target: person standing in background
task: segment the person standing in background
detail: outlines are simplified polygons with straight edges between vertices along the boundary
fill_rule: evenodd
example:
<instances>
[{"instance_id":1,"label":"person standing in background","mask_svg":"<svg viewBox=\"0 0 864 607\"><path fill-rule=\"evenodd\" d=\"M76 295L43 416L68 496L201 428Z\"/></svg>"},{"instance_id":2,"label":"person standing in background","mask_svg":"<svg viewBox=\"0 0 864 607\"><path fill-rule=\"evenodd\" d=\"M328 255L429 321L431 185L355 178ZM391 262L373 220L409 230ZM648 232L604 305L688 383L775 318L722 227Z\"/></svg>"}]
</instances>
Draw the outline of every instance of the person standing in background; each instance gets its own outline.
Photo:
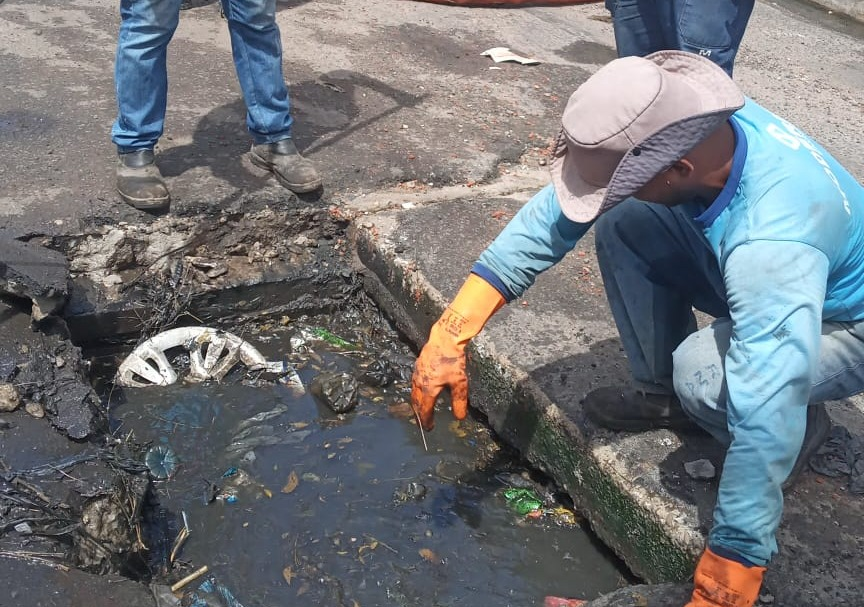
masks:
<instances>
[{"instance_id":1,"label":"person standing in background","mask_svg":"<svg viewBox=\"0 0 864 607\"><path fill-rule=\"evenodd\" d=\"M605 0L606 7L611 12L618 57L643 56L662 50L681 50L694 53L712 60L732 76L734 61L756 0L722 0L715 2L698 2L694 0Z\"/></svg>"},{"instance_id":2,"label":"person standing in background","mask_svg":"<svg viewBox=\"0 0 864 607\"><path fill-rule=\"evenodd\" d=\"M182 0L120 0L121 21L115 67L115 81L118 115L112 129L112 140L118 149L117 189L121 198L136 209L154 211L167 209L170 203L170 193L155 162L154 149L163 132L167 101L167 47L177 27ZM313 163L300 155L293 141L288 88L283 77L281 36L276 20L276 0L222 0L222 10L228 22L234 61L247 110L247 126L253 140L250 158L253 164L273 173L283 186L296 193L310 192L321 187L321 179Z\"/></svg>"}]
</instances>

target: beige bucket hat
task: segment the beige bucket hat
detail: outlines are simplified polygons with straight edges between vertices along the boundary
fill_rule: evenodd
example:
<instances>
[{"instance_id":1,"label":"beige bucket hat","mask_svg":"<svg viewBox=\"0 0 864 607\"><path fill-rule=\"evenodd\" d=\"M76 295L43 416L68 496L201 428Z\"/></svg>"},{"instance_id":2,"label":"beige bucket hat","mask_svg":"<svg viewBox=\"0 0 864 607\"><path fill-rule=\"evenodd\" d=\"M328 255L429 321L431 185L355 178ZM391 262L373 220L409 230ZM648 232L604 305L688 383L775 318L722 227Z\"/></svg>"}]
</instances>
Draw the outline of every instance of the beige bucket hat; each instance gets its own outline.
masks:
<instances>
[{"instance_id":1,"label":"beige bucket hat","mask_svg":"<svg viewBox=\"0 0 864 607\"><path fill-rule=\"evenodd\" d=\"M563 214L573 221L587 223L632 195L655 176L683 157L744 105L744 98L739 88L721 68L706 58L682 51L662 51L643 57L628 57L617 59L604 66L579 87L570 98L565 109L550 168L553 183Z\"/></svg>"}]
</instances>

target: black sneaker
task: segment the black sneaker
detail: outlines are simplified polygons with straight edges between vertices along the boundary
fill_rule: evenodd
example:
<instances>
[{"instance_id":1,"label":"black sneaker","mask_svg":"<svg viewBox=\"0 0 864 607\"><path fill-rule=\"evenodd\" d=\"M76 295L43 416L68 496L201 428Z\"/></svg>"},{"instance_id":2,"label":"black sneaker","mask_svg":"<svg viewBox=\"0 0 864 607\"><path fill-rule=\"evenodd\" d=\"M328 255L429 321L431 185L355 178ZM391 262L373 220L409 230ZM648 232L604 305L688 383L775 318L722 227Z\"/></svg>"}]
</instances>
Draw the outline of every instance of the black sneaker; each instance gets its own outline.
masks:
<instances>
[{"instance_id":1,"label":"black sneaker","mask_svg":"<svg viewBox=\"0 0 864 607\"><path fill-rule=\"evenodd\" d=\"M634 432L660 428L666 428L676 430L691 430L699 428L684 412L677 397L673 395L648 394L637 390L612 387L603 387L590 392L583 401L583 409L591 421L604 428Z\"/></svg>"},{"instance_id":2,"label":"black sneaker","mask_svg":"<svg viewBox=\"0 0 864 607\"><path fill-rule=\"evenodd\" d=\"M789 477L781 486L784 491L792 487L798 479L801 473L808 465L811 457L815 455L827 438L832 426L830 417L823 404L808 405L807 412L807 423L805 435L802 446Z\"/></svg>"},{"instance_id":3,"label":"black sneaker","mask_svg":"<svg viewBox=\"0 0 864 607\"><path fill-rule=\"evenodd\" d=\"M170 195L160 172L155 163L154 153L151 148L118 155L118 164L116 172L116 185L118 193L124 202L139 210L154 211L162 210L170 206Z\"/></svg>"},{"instance_id":4,"label":"black sneaker","mask_svg":"<svg viewBox=\"0 0 864 607\"><path fill-rule=\"evenodd\" d=\"M322 181L313 163L301 155L297 149L292 139L288 138L274 143L253 145L249 155L252 163L259 167L272 172L284 187L296 193L305 193L320 189Z\"/></svg>"}]
</instances>

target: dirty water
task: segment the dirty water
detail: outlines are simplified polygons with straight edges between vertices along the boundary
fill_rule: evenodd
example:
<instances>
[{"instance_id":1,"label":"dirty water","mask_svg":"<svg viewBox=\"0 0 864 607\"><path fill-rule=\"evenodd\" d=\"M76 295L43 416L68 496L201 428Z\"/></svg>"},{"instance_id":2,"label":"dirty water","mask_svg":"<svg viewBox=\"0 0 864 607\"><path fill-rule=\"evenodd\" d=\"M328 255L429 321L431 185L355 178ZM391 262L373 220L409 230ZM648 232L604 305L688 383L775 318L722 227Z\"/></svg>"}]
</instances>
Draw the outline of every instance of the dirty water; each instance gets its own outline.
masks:
<instances>
[{"instance_id":1,"label":"dirty water","mask_svg":"<svg viewBox=\"0 0 864 607\"><path fill-rule=\"evenodd\" d=\"M341 312L336 316L291 319L231 328L272 360L285 359L294 365L306 390L281 383L230 375L221 383L180 383L163 387L113 389L111 396L112 432L117 437L151 444L149 461L165 480L157 480L143 518L153 580L169 584L204 565L246 607L278 605L542 605L546 595L592 598L626 583L628 574L555 495L476 419L453 422L446 411L439 411L437 428L423 438L407 403L412 354L384 324ZM529 488L544 502L537 519L521 514L503 495L508 488ZM333 409L324 403L328 390L316 389L317 399L308 388L325 376L335 392ZM173 545L185 517L190 536L177 550ZM347 376L347 384L333 388L331 379Z\"/></svg>"}]
</instances>

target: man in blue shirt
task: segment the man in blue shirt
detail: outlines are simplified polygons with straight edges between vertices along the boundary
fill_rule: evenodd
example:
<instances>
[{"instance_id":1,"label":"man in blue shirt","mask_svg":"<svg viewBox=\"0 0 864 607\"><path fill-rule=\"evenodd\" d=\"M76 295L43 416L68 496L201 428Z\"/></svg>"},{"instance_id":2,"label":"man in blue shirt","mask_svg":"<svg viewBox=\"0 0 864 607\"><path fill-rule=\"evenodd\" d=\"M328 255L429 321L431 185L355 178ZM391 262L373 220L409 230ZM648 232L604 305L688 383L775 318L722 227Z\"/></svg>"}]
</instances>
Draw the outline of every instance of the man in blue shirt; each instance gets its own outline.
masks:
<instances>
[{"instance_id":1,"label":"man in blue shirt","mask_svg":"<svg viewBox=\"0 0 864 607\"><path fill-rule=\"evenodd\" d=\"M450 387L455 417L463 418L467 407L464 347L499 307L521 295L540 273L561 260L595 222L597 251L608 299L631 367L635 387L595 390L583 402L589 418L607 427L632 430L677 426L692 419L728 447L712 527L695 575L691 607L750 607L756 600L765 568L777 550L775 535L782 512L782 485L824 438L831 423L820 403L864 392L864 188L820 146L794 126L744 97L724 71L706 58L680 51L662 51L648 56L617 59L598 71L569 98L551 166L552 182L529 201L482 254L459 293L435 325L417 361L412 382L412 402L424 428L432 429L435 399L443 388ZM717 318L697 331L693 307Z\"/></svg>"}]
</instances>

